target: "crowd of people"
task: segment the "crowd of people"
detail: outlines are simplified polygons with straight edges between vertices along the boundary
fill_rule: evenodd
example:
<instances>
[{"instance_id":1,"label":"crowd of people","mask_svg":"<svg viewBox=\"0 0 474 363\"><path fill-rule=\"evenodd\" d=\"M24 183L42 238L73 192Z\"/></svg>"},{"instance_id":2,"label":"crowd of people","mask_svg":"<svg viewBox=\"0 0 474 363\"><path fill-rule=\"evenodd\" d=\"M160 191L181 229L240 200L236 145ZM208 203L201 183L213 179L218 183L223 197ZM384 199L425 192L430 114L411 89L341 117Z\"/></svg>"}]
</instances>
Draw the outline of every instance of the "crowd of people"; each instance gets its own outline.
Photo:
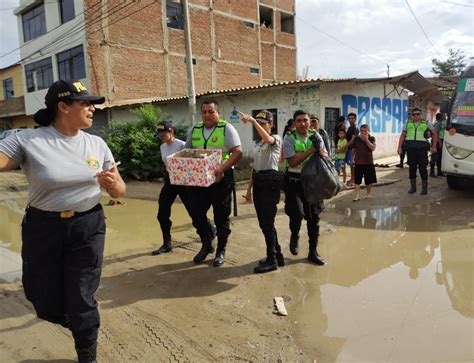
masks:
<instances>
[{"instance_id":1,"label":"crowd of people","mask_svg":"<svg viewBox=\"0 0 474 363\"><path fill-rule=\"evenodd\" d=\"M11 170L21 166L29 183L29 196L22 226L23 285L26 297L32 303L39 318L67 327L72 333L79 362L95 362L100 318L94 294L98 287L101 274L105 234L105 219L100 201L102 188L115 199L125 194L126 187L110 149L102 138L81 131L92 126L94 105L105 102L103 97L90 95L79 80L56 81L47 91L44 107L33 116L40 128L26 130L0 142L0 171ZM297 109L287 124L282 136L273 133L274 115L263 109L253 117L240 112L241 122L254 128L259 137L253 148L253 168L245 199L253 203L266 246L266 257L255 266L254 273L266 273L286 265L275 224L281 189L285 193L284 210L289 220L290 239L288 245L291 255L298 255L300 250L300 230L304 218L306 222L308 245L307 261L318 266L326 264L318 252L320 214L324 208L323 200L310 204L302 186L301 175L305 163L313 157L332 159L328 132L321 128L318 117ZM218 101L208 100L201 104L201 120L190 129L186 141L175 138L172 121L159 121L156 132L161 142L161 157L166 166L168 156L185 148L222 150L222 162L215 171L215 182L208 187L172 185L167 174L159 196L157 217L163 236L163 245L151 254L161 255L172 251L171 226L171 208L177 196L181 199L201 240L201 248L192 260L197 264L204 262L209 254L215 253L212 264L216 268L223 265L230 234L231 195L235 184L233 167L242 157L241 139L232 125L220 117ZM371 185L377 182L373 156L377 143L366 124L357 127L357 114L349 113L347 126L343 115L334 129L334 159L336 169L348 187L354 186L354 202L360 201L360 188L363 178L366 186L366 197L371 199ZM407 153L411 186L409 193L416 192L416 173L418 169L422 179L422 194L427 194L428 136L432 139L431 149L432 155L440 154L445 125L441 114L434 125L422 120L420 110L415 108L400 137L398 150L400 154ZM440 176L440 158L432 157L431 176L436 165ZM212 206L213 220L208 220L207 213ZM350 177L347 181L346 165L350 167ZM216 248L212 243L217 236Z\"/></svg>"}]
</instances>

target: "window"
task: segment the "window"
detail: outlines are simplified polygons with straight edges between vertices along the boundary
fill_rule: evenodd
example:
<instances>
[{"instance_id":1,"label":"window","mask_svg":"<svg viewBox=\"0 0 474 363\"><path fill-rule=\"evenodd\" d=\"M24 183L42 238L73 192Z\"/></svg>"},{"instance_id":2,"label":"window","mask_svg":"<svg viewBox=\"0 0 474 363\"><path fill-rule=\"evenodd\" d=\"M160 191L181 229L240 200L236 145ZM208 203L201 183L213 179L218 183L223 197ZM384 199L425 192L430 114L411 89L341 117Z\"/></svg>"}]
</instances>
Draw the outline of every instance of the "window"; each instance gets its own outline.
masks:
<instances>
[{"instance_id":1,"label":"window","mask_svg":"<svg viewBox=\"0 0 474 363\"><path fill-rule=\"evenodd\" d=\"M280 14L281 16L281 31L287 33L294 34L294 19L293 15L281 12Z\"/></svg>"},{"instance_id":2,"label":"window","mask_svg":"<svg viewBox=\"0 0 474 363\"><path fill-rule=\"evenodd\" d=\"M27 92L33 92L39 90L48 88L52 85L53 81L53 77L52 64L51 58L47 58L40 61L25 65L25 69L27 88Z\"/></svg>"},{"instance_id":3,"label":"window","mask_svg":"<svg viewBox=\"0 0 474 363\"><path fill-rule=\"evenodd\" d=\"M59 0L59 7L61 20L61 24L63 24L75 18L74 0Z\"/></svg>"},{"instance_id":4,"label":"window","mask_svg":"<svg viewBox=\"0 0 474 363\"><path fill-rule=\"evenodd\" d=\"M250 68L249 70L251 74L256 75L258 75L260 73L259 68Z\"/></svg>"},{"instance_id":5,"label":"window","mask_svg":"<svg viewBox=\"0 0 474 363\"><path fill-rule=\"evenodd\" d=\"M12 78L9 78L2 81L3 91L4 95L4 99L10 99L14 97L13 80Z\"/></svg>"},{"instance_id":6,"label":"window","mask_svg":"<svg viewBox=\"0 0 474 363\"><path fill-rule=\"evenodd\" d=\"M184 29L184 13L183 6L180 0L167 0L166 5L166 16L167 26L171 28L180 29Z\"/></svg>"},{"instance_id":7,"label":"window","mask_svg":"<svg viewBox=\"0 0 474 363\"><path fill-rule=\"evenodd\" d=\"M260 22L260 26L263 28L273 28L273 10L270 8L265 7L260 5L259 10Z\"/></svg>"},{"instance_id":8,"label":"window","mask_svg":"<svg viewBox=\"0 0 474 363\"><path fill-rule=\"evenodd\" d=\"M44 5L41 4L24 13L22 16L24 39L25 42L38 37L46 33L46 25L44 9Z\"/></svg>"},{"instance_id":9,"label":"window","mask_svg":"<svg viewBox=\"0 0 474 363\"><path fill-rule=\"evenodd\" d=\"M244 21L244 25L248 28L254 28L254 23L246 21Z\"/></svg>"},{"instance_id":10,"label":"window","mask_svg":"<svg viewBox=\"0 0 474 363\"><path fill-rule=\"evenodd\" d=\"M73 79L78 79L85 78L86 76L84 58L83 46L82 45L57 54L58 71L60 80Z\"/></svg>"},{"instance_id":11,"label":"window","mask_svg":"<svg viewBox=\"0 0 474 363\"><path fill-rule=\"evenodd\" d=\"M278 134L278 109L274 108L267 108L266 110L270 111L273 115L273 127L271 131L272 134ZM255 141L260 140L261 137L258 134L254 127L253 128L253 140ZM252 117L254 117L255 118L258 113L262 111L263 110L253 110L252 113Z\"/></svg>"}]
</instances>

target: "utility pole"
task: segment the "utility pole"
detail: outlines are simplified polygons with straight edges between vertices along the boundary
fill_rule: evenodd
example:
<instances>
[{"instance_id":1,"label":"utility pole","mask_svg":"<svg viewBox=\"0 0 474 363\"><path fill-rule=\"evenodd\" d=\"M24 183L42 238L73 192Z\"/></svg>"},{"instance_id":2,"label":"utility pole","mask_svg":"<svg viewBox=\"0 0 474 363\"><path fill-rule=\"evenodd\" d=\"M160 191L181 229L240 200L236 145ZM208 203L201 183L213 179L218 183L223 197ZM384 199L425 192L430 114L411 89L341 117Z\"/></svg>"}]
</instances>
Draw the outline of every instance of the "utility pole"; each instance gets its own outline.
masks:
<instances>
[{"instance_id":1,"label":"utility pole","mask_svg":"<svg viewBox=\"0 0 474 363\"><path fill-rule=\"evenodd\" d=\"M387 76L389 79L390 75L390 65L387 64L386 66L387 68Z\"/></svg>"},{"instance_id":2,"label":"utility pole","mask_svg":"<svg viewBox=\"0 0 474 363\"><path fill-rule=\"evenodd\" d=\"M188 87L188 96L189 104L190 120L192 126L195 122L196 106L196 100L194 80L193 65L192 49L191 40L191 29L189 13L188 0L182 0L184 11L184 32L186 52L187 79Z\"/></svg>"}]
</instances>

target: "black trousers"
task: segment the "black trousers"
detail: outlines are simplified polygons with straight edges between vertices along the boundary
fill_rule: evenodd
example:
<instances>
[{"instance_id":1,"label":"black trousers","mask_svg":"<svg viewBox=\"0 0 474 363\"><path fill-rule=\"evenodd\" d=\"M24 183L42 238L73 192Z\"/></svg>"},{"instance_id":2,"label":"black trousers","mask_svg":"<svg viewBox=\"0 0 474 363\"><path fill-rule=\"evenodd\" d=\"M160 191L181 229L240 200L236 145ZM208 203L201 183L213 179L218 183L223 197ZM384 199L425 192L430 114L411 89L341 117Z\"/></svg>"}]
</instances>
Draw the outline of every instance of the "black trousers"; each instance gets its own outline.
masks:
<instances>
[{"instance_id":1,"label":"black trousers","mask_svg":"<svg viewBox=\"0 0 474 363\"><path fill-rule=\"evenodd\" d=\"M303 218L307 221L307 229L310 245L315 244L317 246L320 228L319 223L320 220L319 215L325 207L323 201L316 204L309 205L306 200L299 177L292 175L292 173L286 173L285 176L284 186L285 196L285 212L289 219L289 225L292 236L298 236Z\"/></svg>"},{"instance_id":2,"label":"black trousers","mask_svg":"<svg viewBox=\"0 0 474 363\"><path fill-rule=\"evenodd\" d=\"M225 248L229 236L231 232L230 227L231 199L232 191L234 186L233 171L231 170L226 172L221 181L213 184L208 187L189 187L189 201L190 213L203 242L203 243L210 242L203 239L201 235L208 236L212 235L211 227L207 218L207 213L212 205L214 222L217 228L218 248Z\"/></svg>"},{"instance_id":3,"label":"black trousers","mask_svg":"<svg viewBox=\"0 0 474 363\"><path fill-rule=\"evenodd\" d=\"M86 348L96 344L100 322L99 314L94 294L98 287L101 273L106 228L102 206L98 205L86 213L67 219L62 219L57 215L42 214L28 208L22 223L22 233L23 285L26 298L31 301L39 318L53 323L60 324L70 329L75 341L76 349Z\"/></svg>"},{"instance_id":4,"label":"black trousers","mask_svg":"<svg viewBox=\"0 0 474 363\"><path fill-rule=\"evenodd\" d=\"M274 260L277 252L281 254L281 248L278 241L277 232L275 228L275 219L277 211L277 206L280 199L280 195L281 183L278 179L278 172L274 171L266 171L253 174L253 200L259 224L260 227L264 235L266 244L266 253L268 258Z\"/></svg>"},{"instance_id":5,"label":"black trousers","mask_svg":"<svg viewBox=\"0 0 474 363\"><path fill-rule=\"evenodd\" d=\"M441 171L442 152L443 148L443 141L441 138L441 142L437 144L437 153L433 154L431 154L430 165L431 169L434 170L435 165L439 174Z\"/></svg>"},{"instance_id":6,"label":"black trousers","mask_svg":"<svg viewBox=\"0 0 474 363\"><path fill-rule=\"evenodd\" d=\"M425 181L428 179L427 167L428 165L428 152L427 148L407 148L407 155L409 167L409 179L416 179L417 173L418 169L422 180Z\"/></svg>"},{"instance_id":7,"label":"black trousers","mask_svg":"<svg viewBox=\"0 0 474 363\"><path fill-rule=\"evenodd\" d=\"M158 205L158 211L157 218L161 228L163 237L163 242L166 243L171 241L171 230L172 222L170 218L171 214L171 208L176 199L177 196L179 196L189 214L189 203L188 192L187 187L178 185L171 185L169 179L166 179L159 196Z\"/></svg>"}]
</instances>

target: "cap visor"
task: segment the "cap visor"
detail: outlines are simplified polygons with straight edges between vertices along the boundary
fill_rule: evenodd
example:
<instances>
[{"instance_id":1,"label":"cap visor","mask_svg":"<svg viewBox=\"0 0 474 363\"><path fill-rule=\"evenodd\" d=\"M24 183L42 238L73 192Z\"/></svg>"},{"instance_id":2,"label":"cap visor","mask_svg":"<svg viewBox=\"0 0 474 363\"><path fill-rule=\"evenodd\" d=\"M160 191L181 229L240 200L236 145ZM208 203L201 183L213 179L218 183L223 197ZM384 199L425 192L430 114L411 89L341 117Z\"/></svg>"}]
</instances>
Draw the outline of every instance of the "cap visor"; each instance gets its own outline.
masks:
<instances>
[{"instance_id":1,"label":"cap visor","mask_svg":"<svg viewBox=\"0 0 474 363\"><path fill-rule=\"evenodd\" d=\"M101 104L105 102L105 97L99 96L87 95L83 95L85 96L78 96L70 97L70 99L75 100L81 100L88 101L93 104Z\"/></svg>"},{"instance_id":2,"label":"cap visor","mask_svg":"<svg viewBox=\"0 0 474 363\"><path fill-rule=\"evenodd\" d=\"M256 119L257 122L262 123L266 123L271 122L271 121L264 119Z\"/></svg>"}]
</instances>

